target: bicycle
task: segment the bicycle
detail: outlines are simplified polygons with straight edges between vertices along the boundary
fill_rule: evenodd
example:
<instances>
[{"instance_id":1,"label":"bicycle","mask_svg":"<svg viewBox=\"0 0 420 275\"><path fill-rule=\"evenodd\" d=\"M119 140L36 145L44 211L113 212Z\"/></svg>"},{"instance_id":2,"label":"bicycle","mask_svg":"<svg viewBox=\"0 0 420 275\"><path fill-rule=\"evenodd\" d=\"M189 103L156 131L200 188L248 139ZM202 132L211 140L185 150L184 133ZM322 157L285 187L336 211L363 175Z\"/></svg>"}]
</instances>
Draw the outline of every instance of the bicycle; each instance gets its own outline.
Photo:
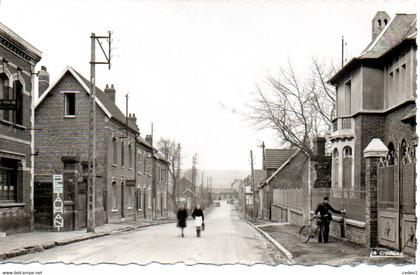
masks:
<instances>
[{"instance_id":1,"label":"bicycle","mask_svg":"<svg viewBox=\"0 0 420 275\"><path fill-rule=\"evenodd\" d=\"M299 238L302 243L307 243L311 238L318 237L319 233L320 230L322 235L324 233L322 232L323 228L320 225L321 220L321 215L316 215L318 216L314 216L310 219L308 224L301 227L299 231ZM322 217L327 217L327 215L323 215ZM315 220L316 219L315 225L313 221Z\"/></svg>"}]
</instances>

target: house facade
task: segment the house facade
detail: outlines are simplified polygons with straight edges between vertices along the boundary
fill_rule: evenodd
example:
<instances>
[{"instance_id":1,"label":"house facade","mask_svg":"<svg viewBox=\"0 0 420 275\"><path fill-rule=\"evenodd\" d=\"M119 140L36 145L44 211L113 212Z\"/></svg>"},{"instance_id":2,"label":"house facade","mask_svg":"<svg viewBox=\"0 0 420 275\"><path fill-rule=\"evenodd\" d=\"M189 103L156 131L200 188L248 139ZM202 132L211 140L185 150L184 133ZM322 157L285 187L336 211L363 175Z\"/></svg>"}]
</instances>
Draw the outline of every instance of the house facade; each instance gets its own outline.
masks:
<instances>
[{"instance_id":1,"label":"house facade","mask_svg":"<svg viewBox=\"0 0 420 275\"><path fill-rule=\"evenodd\" d=\"M63 174L64 180L64 230L71 230L86 227L87 209L87 187L88 173L87 166L89 145L90 89L91 83L71 67L67 67L54 83L39 90L39 98L36 104L35 127L40 130L36 132L35 141L35 186L34 195L36 208L35 217L35 229L42 230L48 230L51 226L50 212L51 188L51 179L53 174ZM133 219L135 208L135 201L134 196L136 187L135 160L136 139L138 135L138 129L134 117L126 118L115 104L115 88L107 86L103 91L96 87L96 99L97 111L96 115L97 153L96 200L95 216L97 225L109 222L127 219Z\"/></svg>"},{"instance_id":2,"label":"house facade","mask_svg":"<svg viewBox=\"0 0 420 275\"><path fill-rule=\"evenodd\" d=\"M30 231L33 225L32 215L33 211L33 200L32 196L33 188L32 174L33 164L32 144L33 130L33 106L35 66L41 60L41 52L6 26L0 23L0 231L7 234L25 232Z\"/></svg>"},{"instance_id":3,"label":"house facade","mask_svg":"<svg viewBox=\"0 0 420 275\"><path fill-rule=\"evenodd\" d=\"M347 208L346 216L349 220L349 227L358 228L358 234L347 234L347 224L342 235L368 245L368 236L374 233L379 244L399 249L410 249L407 241L415 226L415 170L412 166L415 161L415 149L417 145L417 137L415 133L416 65L416 14L397 14L392 18L384 12L378 12L372 20L372 40L361 55L352 59L330 79L330 83L336 86L336 117L333 122L333 132L331 136L332 162L332 181L331 196L342 202L343 208ZM373 202L367 196L368 176L366 162L363 151L374 138L379 139L389 150L378 171L378 186L377 201ZM372 211L378 215L377 229L367 225L367 218ZM356 214L361 210L355 205L362 205L366 212L362 211L362 215Z\"/></svg>"}]
</instances>

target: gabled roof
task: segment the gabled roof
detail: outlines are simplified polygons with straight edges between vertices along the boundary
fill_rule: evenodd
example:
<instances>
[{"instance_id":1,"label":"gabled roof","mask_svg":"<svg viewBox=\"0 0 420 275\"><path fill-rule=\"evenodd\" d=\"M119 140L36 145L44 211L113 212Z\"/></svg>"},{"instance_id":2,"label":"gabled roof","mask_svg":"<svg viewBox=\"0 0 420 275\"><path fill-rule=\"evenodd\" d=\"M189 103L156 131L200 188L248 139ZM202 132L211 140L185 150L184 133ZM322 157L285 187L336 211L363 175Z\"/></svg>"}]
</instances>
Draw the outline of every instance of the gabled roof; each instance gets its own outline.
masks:
<instances>
[{"instance_id":1,"label":"gabled roof","mask_svg":"<svg viewBox=\"0 0 420 275\"><path fill-rule=\"evenodd\" d=\"M127 123L126 122L126 117L111 99L100 89L96 86L96 103L104 112L110 119L114 119L123 124ZM70 73L80 84L84 89L86 93L90 94L91 81L89 81L74 69L70 66L67 66L54 83L48 87L48 88L41 96L35 104L35 109L39 106L47 96L55 87L66 74L66 73ZM137 126L128 119L128 126L132 131L138 132Z\"/></svg>"},{"instance_id":2,"label":"gabled roof","mask_svg":"<svg viewBox=\"0 0 420 275\"><path fill-rule=\"evenodd\" d=\"M331 77L328 82L334 84L344 75L349 71L351 71L354 66L364 61L378 59L384 56L405 41L415 41L417 32L416 27L416 14L396 14L396 15L374 40L370 42L366 49L362 52L360 56L353 58L342 68Z\"/></svg>"},{"instance_id":3,"label":"gabled roof","mask_svg":"<svg viewBox=\"0 0 420 275\"><path fill-rule=\"evenodd\" d=\"M294 157L298 155L299 152L301 152L301 150L295 150L295 152L291 155L289 157L272 175L266 179L264 181L261 185L263 185L267 184L289 163Z\"/></svg>"},{"instance_id":4,"label":"gabled roof","mask_svg":"<svg viewBox=\"0 0 420 275\"><path fill-rule=\"evenodd\" d=\"M359 58L377 58L381 56L400 42L407 37L411 35L415 32L416 14L397 14L391 21L382 31L375 40L373 40L363 52Z\"/></svg>"},{"instance_id":5,"label":"gabled roof","mask_svg":"<svg viewBox=\"0 0 420 275\"><path fill-rule=\"evenodd\" d=\"M261 185L260 184L266 179L267 175L267 171L265 170L254 170L254 172L255 186Z\"/></svg>"},{"instance_id":6,"label":"gabled roof","mask_svg":"<svg viewBox=\"0 0 420 275\"><path fill-rule=\"evenodd\" d=\"M276 169L282 165L296 150L297 149L265 149L265 169Z\"/></svg>"}]
</instances>

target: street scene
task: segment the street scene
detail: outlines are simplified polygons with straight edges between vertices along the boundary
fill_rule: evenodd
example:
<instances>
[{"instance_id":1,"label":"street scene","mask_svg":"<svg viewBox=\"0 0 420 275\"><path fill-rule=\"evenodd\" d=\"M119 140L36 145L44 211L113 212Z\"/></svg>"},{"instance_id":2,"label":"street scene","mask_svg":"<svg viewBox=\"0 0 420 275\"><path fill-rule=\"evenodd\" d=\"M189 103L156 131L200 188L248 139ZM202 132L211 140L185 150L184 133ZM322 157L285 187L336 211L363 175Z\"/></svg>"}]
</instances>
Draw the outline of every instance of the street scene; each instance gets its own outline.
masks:
<instances>
[{"instance_id":1,"label":"street scene","mask_svg":"<svg viewBox=\"0 0 420 275\"><path fill-rule=\"evenodd\" d=\"M415 1L319 2L275 1L65 1L21 1L3 0L0 4L0 268L31 263L148 265L153 263L194 265L199 264L287 267L327 265L331 267L395 265L405 272L415 270L417 248L416 231L416 152L418 141L416 130L417 29Z\"/></svg>"}]
</instances>

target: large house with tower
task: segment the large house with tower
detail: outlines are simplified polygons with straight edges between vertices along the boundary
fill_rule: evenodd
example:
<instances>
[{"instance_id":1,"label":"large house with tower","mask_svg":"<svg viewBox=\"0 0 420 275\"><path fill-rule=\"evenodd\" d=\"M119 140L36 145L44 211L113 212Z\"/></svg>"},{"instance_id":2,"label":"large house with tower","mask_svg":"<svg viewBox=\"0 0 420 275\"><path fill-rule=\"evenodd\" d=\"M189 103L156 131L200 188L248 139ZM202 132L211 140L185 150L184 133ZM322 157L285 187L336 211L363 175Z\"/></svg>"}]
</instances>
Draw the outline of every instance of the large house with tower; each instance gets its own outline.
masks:
<instances>
[{"instance_id":1,"label":"large house with tower","mask_svg":"<svg viewBox=\"0 0 420 275\"><path fill-rule=\"evenodd\" d=\"M5 25L0 22L0 231L7 234L31 231L33 223L32 217L33 209L33 201L32 197L33 187L32 175L33 163L33 155L31 151L31 145L33 141L33 114L32 103L34 95L35 66L41 60L41 52Z\"/></svg>"},{"instance_id":2,"label":"large house with tower","mask_svg":"<svg viewBox=\"0 0 420 275\"><path fill-rule=\"evenodd\" d=\"M348 225L358 227L360 234L354 234L348 238L356 238L370 246L382 245L414 253L415 249L414 235L415 227L415 151L417 144L417 137L415 132L416 118L416 33L416 14L397 14L392 18L385 12L381 11L376 14L372 21L372 39L361 55L352 59L330 79L330 83L336 86L336 117L333 121L333 132L330 138L332 154L332 189L341 190L331 195L342 200L358 200L366 206L366 214ZM367 156L373 156L370 151L378 147L378 143L383 145L378 148L385 148L385 154L378 163L377 178L372 178L372 167L367 165ZM349 214L353 214L351 208Z\"/></svg>"}]
</instances>

